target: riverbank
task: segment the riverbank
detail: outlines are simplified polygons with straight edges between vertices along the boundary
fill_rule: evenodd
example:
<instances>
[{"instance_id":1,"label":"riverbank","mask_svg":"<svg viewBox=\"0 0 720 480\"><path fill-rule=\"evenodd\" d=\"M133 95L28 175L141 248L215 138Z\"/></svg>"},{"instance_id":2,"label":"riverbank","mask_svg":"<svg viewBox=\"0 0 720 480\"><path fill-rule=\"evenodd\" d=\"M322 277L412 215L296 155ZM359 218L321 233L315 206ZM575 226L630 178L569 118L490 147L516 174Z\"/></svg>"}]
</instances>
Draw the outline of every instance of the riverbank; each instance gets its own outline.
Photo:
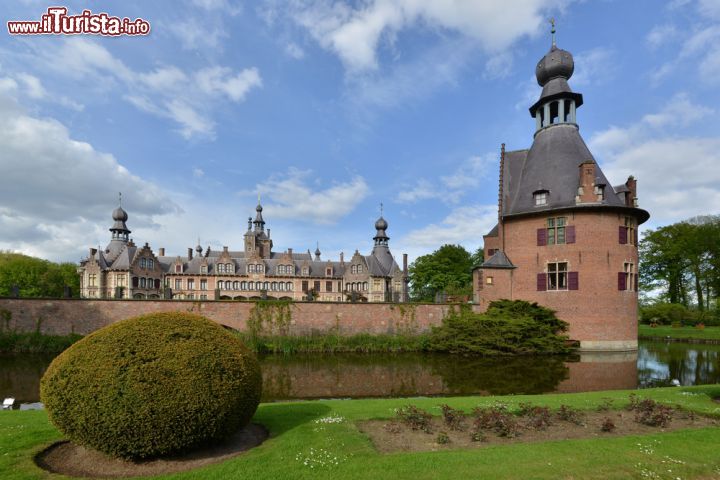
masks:
<instances>
[{"instance_id":1,"label":"riverbank","mask_svg":"<svg viewBox=\"0 0 720 480\"><path fill-rule=\"evenodd\" d=\"M83 337L81 335L73 334L65 335L61 336L49 335L33 332L31 333L0 331L0 353L41 353L56 354L61 352Z\"/></svg>"},{"instance_id":2,"label":"riverbank","mask_svg":"<svg viewBox=\"0 0 720 480\"><path fill-rule=\"evenodd\" d=\"M654 434L624 436L598 431L583 439L508 444L458 449L448 444L434 446L432 452L406 452L383 455L356 426L363 421L394 418L396 409L412 404L439 416L441 403L469 414L476 407L505 403L512 412L525 402L557 409L562 405L585 411L592 411L605 404L618 411L626 406L632 393L703 415L719 416L720 410L712 399L720 395L720 385L695 387L528 396L431 398L317 401L261 405L253 420L269 429L271 439L251 451L221 463L183 474L177 474L172 478L237 479L243 478L268 479L295 478L370 479L400 478L427 479L486 478L519 479L531 478L544 479L570 478L597 479L653 478L713 478L720 473L720 461L716 454L716 446L720 441L720 428L712 427L664 432L659 426ZM33 463L33 455L61 437L48 420L45 411L2 411L0 419L0 476L17 480L44 478L47 474ZM435 442L436 435L428 435L428 442Z\"/></svg>"},{"instance_id":3,"label":"riverbank","mask_svg":"<svg viewBox=\"0 0 720 480\"><path fill-rule=\"evenodd\" d=\"M682 327L662 326L652 327L648 325L640 324L638 330L638 339L657 341L673 341L693 343L697 343L720 344L720 327L706 327L702 329L689 326Z\"/></svg>"}]
</instances>

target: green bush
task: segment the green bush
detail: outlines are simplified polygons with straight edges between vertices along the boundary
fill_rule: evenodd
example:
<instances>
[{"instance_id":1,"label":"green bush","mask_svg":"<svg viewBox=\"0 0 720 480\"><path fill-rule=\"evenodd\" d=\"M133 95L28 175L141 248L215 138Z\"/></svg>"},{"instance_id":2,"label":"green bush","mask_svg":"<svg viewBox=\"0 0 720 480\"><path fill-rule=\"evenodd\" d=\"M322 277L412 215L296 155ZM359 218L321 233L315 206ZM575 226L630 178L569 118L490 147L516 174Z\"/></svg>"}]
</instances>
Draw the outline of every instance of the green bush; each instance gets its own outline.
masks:
<instances>
[{"instance_id":1,"label":"green bush","mask_svg":"<svg viewBox=\"0 0 720 480\"><path fill-rule=\"evenodd\" d=\"M640 308L640 315L641 323L647 324L670 325L676 324L682 326L694 326L701 323L707 326L716 326L720 325L720 315L718 315L718 310L702 311L688 308L681 304L658 302Z\"/></svg>"},{"instance_id":2,"label":"green bush","mask_svg":"<svg viewBox=\"0 0 720 480\"><path fill-rule=\"evenodd\" d=\"M428 344L429 350L452 353L481 355L544 354L568 353L572 351L567 337L561 334L567 330L568 324L556 317L553 311L537 304L524 301L499 300L491 303L485 313L480 314L472 312L468 306L461 306L458 310L452 309L443 320L442 326L432 328Z\"/></svg>"},{"instance_id":3,"label":"green bush","mask_svg":"<svg viewBox=\"0 0 720 480\"><path fill-rule=\"evenodd\" d=\"M171 312L145 315L114 324L97 331L74 344L52 362L41 381L41 396L51 420L60 431L74 442L121 458L142 459L185 451L227 437L249 422L260 401L262 381L258 362L253 353L246 349L238 338L206 318L192 314Z\"/></svg>"}]
</instances>

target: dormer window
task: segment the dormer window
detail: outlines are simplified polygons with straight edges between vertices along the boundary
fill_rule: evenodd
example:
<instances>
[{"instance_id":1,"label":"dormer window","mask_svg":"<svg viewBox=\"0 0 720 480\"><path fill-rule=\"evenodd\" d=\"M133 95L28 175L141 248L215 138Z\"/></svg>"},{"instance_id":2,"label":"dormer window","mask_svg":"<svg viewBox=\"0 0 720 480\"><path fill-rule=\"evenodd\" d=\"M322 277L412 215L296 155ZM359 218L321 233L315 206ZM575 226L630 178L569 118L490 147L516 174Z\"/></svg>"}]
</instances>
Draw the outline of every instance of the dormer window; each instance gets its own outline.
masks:
<instances>
[{"instance_id":1,"label":"dormer window","mask_svg":"<svg viewBox=\"0 0 720 480\"><path fill-rule=\"evenodd\" d=\"M180 264L176 264L175 267L175 273L182 273L182 265Z\"/></svg>"},{"instance_id":2,"label":"dormer window","mask_svg":"<svg viewBox=\"0 0 720 480\"><path fill-rule=\"evenodd\" d=\"M332 276L332 269L333 268L330 267L326 268L326 276Z\"/></svg>"},{"instance_id":3,"label":"dormer window","mask_svg":"<svg viewBox=\"0 0 720 480\"><path fill-rule=\"evenodd\" d=\"M548 196L549 192L546 190L538 190L533 193L534 201L534 205L537 206L543 206L547 205L548 201Z\"/></svg>"},{"instance_id":4,"label":"dormer window","mask_svg":"<svg viewBox=\"0 0 720 480\"><path fill-rule=\"evenodd\" d=\"M140 261L140 268L145 269L146 267L146 260L145 258L141 258Z\"/></svg>"},{"instance_id":5,"label":"dormer window","mask_svg":"<svg viewBox=\"0 0 720 480\"><path fill-rule=\"evenodd\" d=\"M599 201L603 201L604 199L604 185L595 185L594 190L595 195L597 196L597 200Z\"/></svg>"},{"instance_id":6,"label":"dormer window","mask_svg":"<svg viewBox=\"0 0 720 480\"><path fill-rule=\"evenodd\" d=\"M303 275L309 275L309 267L303 267L302 272Z\"/></svg>"},{"instance_id":7,"label":"dormer window","mask_svg":"<svg viewBox=\"0 0 720 480\"><path fill-rule=\"evenodd\" d=\"M225 265L223 264L216 264L217 273L225 273Z\"/></svg>"},{"instance_id":8,"label":"dormer window","mask_svg":"<svg viewBox=\"0 0 720 480\"><path fill-rule=\"evenodd\" d=\"M147 259L147 268L152 270L153 268L154 270L154 263L153 259Z\"/></svg>"}]
</instances>

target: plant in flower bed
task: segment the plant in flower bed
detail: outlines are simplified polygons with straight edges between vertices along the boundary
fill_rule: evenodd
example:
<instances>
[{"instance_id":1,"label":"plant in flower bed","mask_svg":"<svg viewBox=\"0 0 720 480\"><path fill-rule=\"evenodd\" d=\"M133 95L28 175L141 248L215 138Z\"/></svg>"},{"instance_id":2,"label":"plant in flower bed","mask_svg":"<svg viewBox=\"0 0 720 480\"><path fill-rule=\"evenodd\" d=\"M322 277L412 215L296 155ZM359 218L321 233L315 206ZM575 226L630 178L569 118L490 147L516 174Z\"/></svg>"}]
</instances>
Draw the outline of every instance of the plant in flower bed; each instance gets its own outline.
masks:
<instances>
[{"instance_id":1,"label":"plant in flower bed","mask_svg":"<svg viewBox=\"0 0 720 480\"><path fill-rule=\"evenodd\" d=\"M548 407L539 406L535 406L528 403L520 403L519 408L519 414L527 419L527 426L535 430L546 430L552 423L552 414Z\"/></svg>"},{"instance_id":2,"label":"plant in flower bed","mask_svg":"<svg viewBox=\"0 0 720 480\"><path fill-rule=\"evenodd\" d=\"M453 408L446 404L440 406L442 410L444 424L451 430L458 431L463 431L466 429L465 420L465 416L463 412L459 410Z\"/></svg>"},{"instance_id":3,"label":"plant in flower bed","mask_svg":"<svg viewBox=\"0 0 720 480\"><path fill-rule=\"evenodd\" d=\"M52 423L73 442L121 458L142 459L180 452L227 438L249 422L259 404L262 382L258 360L238 339L216 323L197 315L175 312L150 314L119 322L94 332L71 346L51 363L41 381L41 397Z\"/></svg>"},{"instance_id":4,"label":"plant in flower bed","mask_svg":"<svg viewBox=\"0 0 720 480\"><path fill-rule=\"evenodd\" d=\"M611 432L615 430L616 426L612 419L606 417L601 425L601 431L606 432Z\"/></svg>"},{"instance_id":5,"label":"plant in flower bed","mask_svg":"<svg viewBox=\"0 0 720 480\"><path fill-rule=\"evenodd\" d=\"M397 418L404 424L414 430L420 430L428 433L432 433L432 427L431 422L432 418L431 414L426 411L419 408L414 405L406 405L406 406L399 408L396 413Z\"/></svg>"},{"instance_id":6,"label":"plant in flower bed","mask_svg":"<svg viewBox=\"0 0 720 480\"><path fill-rule=\"evenodd\" d=\"M635 413L635 421L642 424L650 426L665 427L670 423L673 415L673 409L668 406L660 404L651 399L644 399L640 400L637 396L631 394L630 399L629 409Z\"/></svg>"},{"instance_id":7,"label":"plant in flower bed","mask_svg":"<svg viewBox=\"0 0 720 480\"><path fill-rule=\"evenodd\" d=\"M436 441L437 443L442 445L450 443L450 439L447 433L440 431L436 437Z\"/></svg>"},{"instance_id":8,"label":"plant in flower bed","mask_svg":"<svg viewBox=\"0 0 720 480\"><path fill-rule=\"evenodd\" d=\"M503 437L517 437L520 433L520 426L515 415L507 411L507 406L503 404L497 404L488 408L477 407L473 412L475 416L474 425L474 431L483 430L491 430Z\"/></svg>"},{"instance_id":9,"label":"plant in flower bed","mask_svg":"<svg viewBox=\"0 0 720 480\"><path fill-rule=\"evenodd\" d=\"M582 425L584 422L584 418L581 412L574 408L564 404L560 406L560 407L557 413L558 418L561 420L573 423L577 425Z\"/></svg>"}]
</instances>

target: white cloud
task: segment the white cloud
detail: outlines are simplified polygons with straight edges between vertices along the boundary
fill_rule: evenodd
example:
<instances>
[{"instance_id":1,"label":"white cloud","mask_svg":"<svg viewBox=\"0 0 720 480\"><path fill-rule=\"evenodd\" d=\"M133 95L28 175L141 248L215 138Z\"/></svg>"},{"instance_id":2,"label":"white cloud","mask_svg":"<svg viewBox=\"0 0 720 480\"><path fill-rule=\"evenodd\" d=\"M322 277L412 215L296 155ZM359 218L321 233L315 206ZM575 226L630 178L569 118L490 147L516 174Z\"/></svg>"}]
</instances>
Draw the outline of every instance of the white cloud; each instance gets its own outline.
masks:
<instances>
[{"instance_id":1,"label":"white cloud","mask_svg":"<svg viewBox=\"0 0 720 480\"><path fill-rule=\"evenodd\" d=\"M33 117L27 113L10 97L0 96L0 168L3 173L0 177L0 229L3 233L0 248L23 251L45 257L78 260L74 257L85 249L89 238L107 239L107 233L101 232L110 226L110 213L117 200L117 191L126 192L124 204L134 214L136 225L153 224L153 216L180 210L167 193L155 185L132 174L111 155L97 151L92 145L73 139L65 126L54 119Z\"/></svg>"},{"instance_id":2,"label":"white cloud","mask_svg":"<svg viewBox=\"0 0 720 480\"><path fill-rule=\"evenodd\" d=\"M663 45L675 40L677 38L678 34L677 28L671 24L666 24L662 25L656 25L646 36L646 42L650 49L656 49Z\"/></svg>"},{"instance_id":3,"label":"white cloud","mask_svg":"<svg viewBox=\"0 0 720 480\"><path fill-rule=\"evenodd\" d=\"M186 50L196 50L201 48L208 49L217 49L222 47L221 41L229 36L228 35L222 25L217 23L202 23L195 18L191 17L183 21L176 21L168 23L165 27L167 31L171 33L180 40L182 48Z\"/></svg>"},{"instance_id":4,"label":"white cloud","mask_svg":"<svg viewBox=\"0 0 720 480\"><path fill-rule=\"evenodd\" d=\"M194 177L197 178L202 178L205 174L205 172L200 168L194 168L192 172Z\"/></svg>"},{"instance_id":5,"label":"white cloud","mask_svg":"<svg viewBox=\"0 0 720 480\"><path fill-rule=\"evenodd\" d=\"M411 231L397 242L401 251L411 253L413 257L419 256L444 244L460 244L473 251L484 242L482 238L497 222L497 205L468 205L455 208L440 222L428 225L422 228Z\"/></svg>"},{"instance_id":6,"label":"white cloud","mask_svg":"<svg viewBox=\"0 0 720 480\"><path fill-rule=\"evenodd\" d=\"M581 52L574 56L575 66L575 71L570 81L574 85L579 87L582 86L603 84L612 78L616 72L616 63L614 59L616 56L612 49L604 47L598 47L587 51Z\"/></svg>"},{"instance_id":7,"label":"white cloud","mask_svg":"<svg viewBox=\"0 0 720 480\"><path fill-rule=\"evenodd\" d=\"M699 0L698 5L700 13L705 16L712 19L716 19L720 20L720 1L716 0Z\"/></svg>"},{"instance_id":8,"label":"white cloud","mask_svg":"<svg viewBox=\"0 0 720 480\"><path fill-rule=\"evenodd\" d=\"M197 83L201 90L209 95L224 94L234 101L243 101L248 91L255 87L262 87L262 81L259 72L257 68L248 68L234 75L231 69L224 67L213 67L200 70L196 73Z\"/></svg>"},{"instance_id":9,"label":"white cloud","mask_svg":"<svg viewBox=\"0 0 720 480\"><path fill-rule=\"evenodd\" d=\"M304 50L300 46L293 42L291 42L286 45L285 50L286 54L291 57L298 60L304 58L305 54Z\"/></svg>"},{"instance_id":10,"label":"white cloud","mask_svg":"<svg viewBox=\"0 0 720 480\"><path fill-rule=\"evenodd\" d=\"M30 75L26 73L22 73L17 75L18 79L23 83L26 89L28 96L34 99L40 99L46 97L46 92L40 81L37 77Z\"/></svg>"},{"instance_id":11,"label":"white cloud","mask_svg":"<svg viewBox=\"0 0 720 480\"><path fill-rule=\"evenodd\" d=\"M661 112L644 115L640 122L625 128L613 126L592 136L589 143L592 151L603 160L603 170L612 181L619 183L630 175L638 177L640 205L651 213L651 223L664 224L679 221L699 214L718 213L717 209L720 204L720 171L717 167L720 161L720 137L681 136L682 128L709 116L716 115L713 110L692 103L686 94L680 93L673 98ZM667 135L669 129L675 135Z\"/></svg>"},{"instance_id":12,"label":"white cloud","mask_svg":"<svg viewBox=\"0 0 720 480\"><path fill-rule=\"evenodd\" d=\"M324 48L338 55L348 70L352 72L372 70L378 67L377 53L384 38L392 39L403 30L417 26L431 30L455 32L475 40L486 52L499 53L523 36L535 34L546 20L548 11L564 7L570 0L508 0L504 2L438 1L394 0L369 0L354 8L340 2L298 0L288 10L289 14L296 23L307 29L313 38Z\"/></svg>"},{"instance_id":13,"label":"white cloud","mask_svg":"<svg viewBox=\"0 0 720 480\"><path fill-rule=\"evenodd\" d=\"M125 93L121 96L136 108L160 117L171 119L179 125L178 131L186 138L199 137L214 138L215 123L212 118L213 109L222 104L222 100L227 99L237 103L242 102L250 91L262 87L262 81L258 68L252 67L237 71L221 66L214 66L200 69L194 72L186 72L175 66L165 65L146 72L135 71L116 58L104 47L93 40L82 38L68 38L55 49L41 52L58 68L57 73L85 81L93 87L118 90L124 85Z\"/></svg>"},{"instance_id":14,"label":"white cloud","mask_svg":"<svg viewBox=\"0 0 720 480\"><path fill-rule=\"evenodd\" d=\"M267 215L274 218L293 219L300 219L318 224L332 224L351 212L368 195L369 187L361 176L356 176L345 182L336 182L331 186L324 189L316 189L317 185L311 178L312 171L308 170L304 171L292 168L287 175L274 175L264 182L257 185L257 191L270 200L263 202Z\"/></svg>"},{"instance_id":15,"label":"white cloud","mask_svg":"<svg viewBox=\"0 0 720 480\"><path fill-rule=\"evenodd\" d=\"M490 175L496 174L499 160L497 154L492 153L479 156L472 156L460 164L451 174L439 177L439 182L432 182L424 178L418 179L413 187L404 188L397 194L396 199L399 203L415 203L426 200L436 199L448 204L457 204L468 190L478 187Z\"/></svg>"}]
</instances>

